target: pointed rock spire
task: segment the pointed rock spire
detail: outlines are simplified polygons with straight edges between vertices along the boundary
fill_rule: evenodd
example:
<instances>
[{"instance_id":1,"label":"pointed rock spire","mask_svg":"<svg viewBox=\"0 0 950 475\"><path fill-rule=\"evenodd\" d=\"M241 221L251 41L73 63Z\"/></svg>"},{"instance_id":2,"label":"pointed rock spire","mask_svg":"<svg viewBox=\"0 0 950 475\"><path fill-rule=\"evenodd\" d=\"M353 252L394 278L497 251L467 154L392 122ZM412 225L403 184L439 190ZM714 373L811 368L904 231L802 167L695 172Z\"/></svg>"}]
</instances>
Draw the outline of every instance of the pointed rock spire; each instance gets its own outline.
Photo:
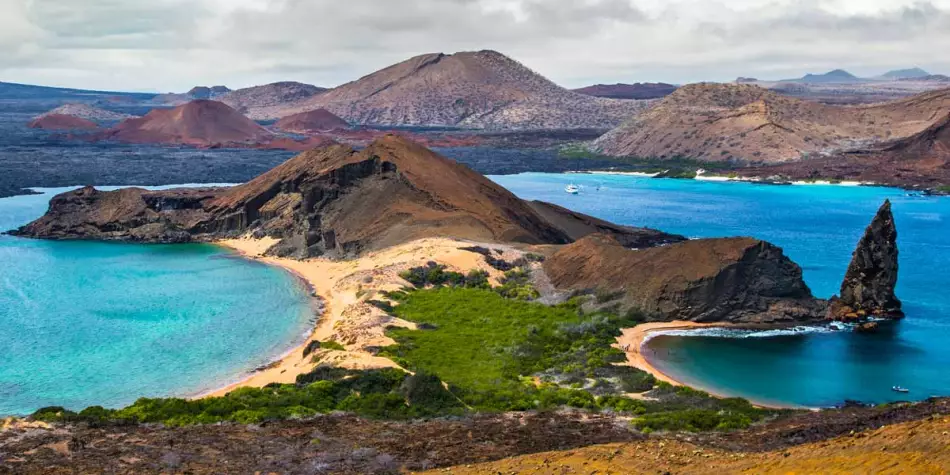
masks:
<instances>
[{"instance_id":1,"label":"pointed rock spire","mask_svg":"<svg viewBox=\"0 0 950 475\"><path fill-rule=\"evenodd\" d=\"M897 232L889 200L886 200L868 227L855 250L840 290L840 296L833 310L837 318L872 316L902 318L901 303L895 294L898 272Z\"/></svg>"}]
</instances>

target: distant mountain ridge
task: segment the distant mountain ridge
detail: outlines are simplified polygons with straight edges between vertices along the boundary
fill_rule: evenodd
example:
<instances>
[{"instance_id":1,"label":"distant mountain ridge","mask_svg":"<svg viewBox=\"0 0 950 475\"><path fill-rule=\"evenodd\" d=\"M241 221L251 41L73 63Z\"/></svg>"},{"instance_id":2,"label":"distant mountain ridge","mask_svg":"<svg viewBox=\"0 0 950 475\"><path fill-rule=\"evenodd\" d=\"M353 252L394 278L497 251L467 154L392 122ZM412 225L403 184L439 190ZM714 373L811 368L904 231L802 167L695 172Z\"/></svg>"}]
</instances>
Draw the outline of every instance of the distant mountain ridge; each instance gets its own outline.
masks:
<instances>
[{"instance_id":1,"label":"distant mountain ridge","mask_svg":"<svg viewBox=\"0 0 950 475\"><path fill-rule=\"evenodd\" d=\"M308 84L290 81L283 81L235 90L219 98L219 100L252 119L258 120L272 118L281 111L283 107L309 98L327 91L328 89Z\"/></svg>"},{"instance_id":2,"label":"distant mountain ridge","mask_svg":"<svg viewBox=\"0 0 950 475\"><path fill-rule=\"evenodd\" d=\"M889 71L880 76L881 78L892 79L912 79L923 78L931 75L930 73L920 68L916 67L914 68L902 69Z\"/></svg>"},{"instance_id":3,"label":"distant mountain ridge","mask_svg":"<svg viewBox=\"0 0 950 475\"><path fill-rule=\"evenodd\" d=\"M678 87L674 85L665 83L642 83L626 84L618 83L613 85L599 84L572 90L574 92L599 97L619 99L637 99L641 100L662 98L674 92Z\"/></svg>"},{"instance_id":4,"label":"distant mountain ridge","mask_svg":"<svg viewBox=\"0 0 950 475\"><path fill-rule=\"evenodd\" d=\"M488 50L450 54L437 53L421 55L391 66L316 96L271 112L271 119L316 109L325 109L352 123L371 125L402 126L442 126L489 129L537 129L610 128L644 108L645 102L591 97L564 89L523 65L500 53Z\"/></svg>"},{"instance_id":5,"label":"distant mountain ridge","mask_svg":"<svg viewBox=\"0 0 950 475\"><path fill-rule=\"evenodd\" d=\"M815 83L851 83L864 81L864 80L842 69L836 69L823 74L807 74L801 78L783 80L779 82L792 82Z\"/></svg>"}]
</instances>

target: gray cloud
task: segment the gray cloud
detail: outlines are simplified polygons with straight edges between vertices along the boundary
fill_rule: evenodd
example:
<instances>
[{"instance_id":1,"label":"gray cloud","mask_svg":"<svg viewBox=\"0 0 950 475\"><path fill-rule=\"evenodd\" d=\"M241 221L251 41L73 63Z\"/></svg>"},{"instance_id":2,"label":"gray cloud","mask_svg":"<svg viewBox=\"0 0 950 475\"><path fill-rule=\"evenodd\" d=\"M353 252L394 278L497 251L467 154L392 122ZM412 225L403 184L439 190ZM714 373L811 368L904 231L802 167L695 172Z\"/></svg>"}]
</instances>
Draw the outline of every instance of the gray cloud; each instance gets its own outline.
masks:
<instances>
[{"instance_id":1,"label":"gray cloud","mask_svg":"<svg viewBox=\"0 0 950 475\"><path fill-rule=\"evenodd\" d=\"M894 67L919 66L950 73L950 59L941 53L950 50L950 0L925 2L864 0L581 0L209 0L0 0L0 80L114 89L186 90L195 84L226 84L237 87L279 80L296 80L334 86L417 54L491 48L501 51L568 87L594 82L730 80L739 75L778 78L842 67L859 74L875 74Z\"/></svg>"}]
</instances>

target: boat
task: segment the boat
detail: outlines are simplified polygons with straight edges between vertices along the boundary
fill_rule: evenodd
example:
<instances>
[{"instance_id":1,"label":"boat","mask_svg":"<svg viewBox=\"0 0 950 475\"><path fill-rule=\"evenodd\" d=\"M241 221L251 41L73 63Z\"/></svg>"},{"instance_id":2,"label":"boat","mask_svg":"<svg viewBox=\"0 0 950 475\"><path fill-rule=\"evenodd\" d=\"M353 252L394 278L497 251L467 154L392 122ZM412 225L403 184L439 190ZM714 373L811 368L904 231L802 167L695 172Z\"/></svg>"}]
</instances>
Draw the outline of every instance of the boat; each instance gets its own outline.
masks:
<instances>
[{"instance_id":1,"label":"boat","mask_svg":"<svg viewBox=\"0 0 950 475\"><path fill-rule=\"evenodd\" d=\"M892 389L893 391L901 393L909 393L909 389L901 387L902 386L893 386Z\"/></svg>"},{"instance_id":2,"label":"boat","mask_svg":"<svg viewBox=\"0 0 950 475\"><path fill-rule=\"evenodd\" d=\"M569 193L570 194L575 194L575 195L579 193L580 189L578 186L572 183L572 184L567 185L565 188L565 192Z\"/></svg>"}]
</instances>

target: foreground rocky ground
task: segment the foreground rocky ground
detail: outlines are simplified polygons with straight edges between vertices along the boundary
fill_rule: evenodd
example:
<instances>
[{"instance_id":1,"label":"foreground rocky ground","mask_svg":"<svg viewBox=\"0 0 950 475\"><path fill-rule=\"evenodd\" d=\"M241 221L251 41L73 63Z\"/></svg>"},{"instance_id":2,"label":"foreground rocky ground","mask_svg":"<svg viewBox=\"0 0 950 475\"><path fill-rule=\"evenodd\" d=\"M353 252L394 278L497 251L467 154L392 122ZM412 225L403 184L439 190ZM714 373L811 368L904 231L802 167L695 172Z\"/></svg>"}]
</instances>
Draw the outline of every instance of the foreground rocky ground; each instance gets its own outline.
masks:
<instances>
[{"instance_id":1,"label":"foreground rocky ground","mask_svg":"<svg viewBox=\"0 0 950 475\"><path fill-rule=\"evenodd\" d=\"M106 427L74 426L48 426L42 423L8 422L0 435L0 473L355 473L394 473L452 468L451 473L669 473L796 472L800 473L865 472L946 473L950 466L950 399L936 399L917 404L898 404L872 408L857 406L817 413L800 411L740 432L704 434L640 434L621 418L580 412L516 413L409 422L372 421L341 414L258 425L209 425L178 428L148 425Z\"/></svg>"}]
</instances>

